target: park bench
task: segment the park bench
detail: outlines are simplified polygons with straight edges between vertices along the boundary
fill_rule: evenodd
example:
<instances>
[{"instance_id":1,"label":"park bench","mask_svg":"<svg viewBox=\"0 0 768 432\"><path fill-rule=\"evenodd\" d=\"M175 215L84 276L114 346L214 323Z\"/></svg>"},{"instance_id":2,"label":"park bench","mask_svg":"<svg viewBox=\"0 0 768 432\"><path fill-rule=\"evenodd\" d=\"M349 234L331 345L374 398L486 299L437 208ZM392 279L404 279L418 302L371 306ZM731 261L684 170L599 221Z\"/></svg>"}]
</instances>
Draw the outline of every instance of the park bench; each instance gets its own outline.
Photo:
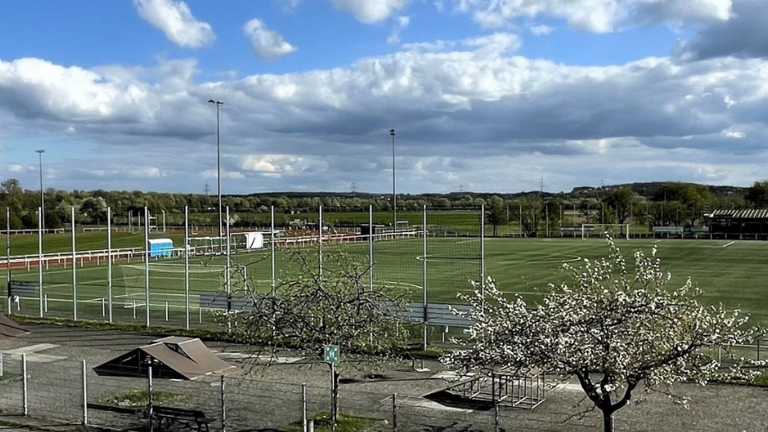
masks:
<instances>
[{"instance_id":1,"label":"park bench","mask_svg":"<svg viewBox=\"0 0 768 432\"><path fill-rule=\"evenodd\" d=\"M150 422L157 421L157 431L169 430L174 424L178 423L190 427L196 424L198 432L209 432L209 424L217 420L214 418L207 417L204 412L200 410L180 408L156 405L152 407Z\"/></svg>"}]
</instances>

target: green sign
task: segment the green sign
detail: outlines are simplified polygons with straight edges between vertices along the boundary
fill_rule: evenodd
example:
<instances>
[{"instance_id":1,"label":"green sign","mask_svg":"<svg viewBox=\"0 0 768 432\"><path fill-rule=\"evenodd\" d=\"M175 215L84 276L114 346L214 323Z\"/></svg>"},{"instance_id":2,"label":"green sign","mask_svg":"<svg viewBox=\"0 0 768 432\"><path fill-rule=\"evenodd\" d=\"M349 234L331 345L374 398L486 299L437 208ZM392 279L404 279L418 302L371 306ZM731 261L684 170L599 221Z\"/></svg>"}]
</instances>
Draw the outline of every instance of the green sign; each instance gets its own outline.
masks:
<instances>
[{"instance_id":1,"label":"green sign","mask_svg":"<svg viewBox=\"0 0 768 432\"><path fill-rule=\"evenodd\" d=\"M324 362L328 363L335 364L339 363L340 353L339 346L333 345L324 345Z\"/></svg>"}]
</instances>

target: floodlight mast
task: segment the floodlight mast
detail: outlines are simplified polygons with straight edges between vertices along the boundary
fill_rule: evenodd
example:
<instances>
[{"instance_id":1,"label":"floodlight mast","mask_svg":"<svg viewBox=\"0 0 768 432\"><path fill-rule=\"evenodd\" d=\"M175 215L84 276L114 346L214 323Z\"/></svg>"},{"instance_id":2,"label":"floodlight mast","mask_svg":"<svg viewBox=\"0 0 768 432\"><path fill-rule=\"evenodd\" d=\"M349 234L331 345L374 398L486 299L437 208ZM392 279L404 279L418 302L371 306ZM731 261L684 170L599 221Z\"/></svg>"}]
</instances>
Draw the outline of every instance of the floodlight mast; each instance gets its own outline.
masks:
<instances>
[{"instance_id":1,"label":"floodlight mast","mask_svg":"<svg viewBox=\"0 0 768 432\"><path fill-rule=\"evenodd\" d=\"M221 167L220 144L220 106L224 104L222 101L212 99L207 102L216 105L216 127L217 149L217 181L218 203L218 237L222 238L222 206L221 183Z\"/></svg>"}]
</instances>

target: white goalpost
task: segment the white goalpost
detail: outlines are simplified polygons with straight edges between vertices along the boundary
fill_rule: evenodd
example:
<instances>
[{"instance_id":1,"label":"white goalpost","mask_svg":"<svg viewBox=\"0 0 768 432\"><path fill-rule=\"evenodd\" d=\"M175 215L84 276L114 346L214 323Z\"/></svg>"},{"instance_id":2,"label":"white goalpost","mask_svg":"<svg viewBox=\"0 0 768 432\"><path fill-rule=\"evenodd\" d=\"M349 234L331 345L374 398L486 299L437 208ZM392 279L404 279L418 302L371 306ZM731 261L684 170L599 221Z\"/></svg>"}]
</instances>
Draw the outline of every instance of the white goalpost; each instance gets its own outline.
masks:
<instances>
[{"instance_id":1,"label":"white goalpost","mask_svg":"<svg viewBox=\"0 0 768 432\"><path fill-rule=\"evenodd\" d=\"M629 240L630 236L630 224L582 224L581 229L582 239L595 238L604 238L607 233L613 238L623 238Z\"/></svg>"},{"instance_id":2,"label":"white goalpost","mask_svg":"<svg viewBox=\"0 0 768 432\"><path fill-rule=\"evenodd\" d=\"M230 265L229 270L229 279L227 275L227 266L218 264L198 265L191 264L189 268L190 290L195 295L200 292L224 290L227 279L233 285L243 289L248 289L248 267L243 265ZM149 267L149 276L153 293L165 298L182 296L184 292L185 268L183 264L178 263L156 262L152 261ZM120 296L125 304L124 308L145 307L145 301L142 297L145 291L144 284L144 265L123 264L118 266L123 276L118 283L125 287L125 292ZM137 299L139 303L134 303Z\"/></svg>"}]
</instances>

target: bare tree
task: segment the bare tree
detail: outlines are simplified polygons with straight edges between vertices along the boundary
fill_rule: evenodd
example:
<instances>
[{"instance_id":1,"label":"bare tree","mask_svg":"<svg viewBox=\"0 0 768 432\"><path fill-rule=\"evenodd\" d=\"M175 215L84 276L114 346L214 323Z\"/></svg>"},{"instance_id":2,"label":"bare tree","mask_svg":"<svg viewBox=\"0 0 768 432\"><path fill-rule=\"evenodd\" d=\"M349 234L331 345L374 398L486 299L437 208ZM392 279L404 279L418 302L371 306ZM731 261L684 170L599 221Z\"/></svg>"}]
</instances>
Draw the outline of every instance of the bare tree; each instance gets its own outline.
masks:
<instances>
[{"instance_id":1,"label":"bare tree","mask_svg":"<svg viewBox=\"0 0 768 432\"><path fill-rule=\"evenodd\" d=\"M403 301L408 292L396 286L369 285L369 266L344 251L342 246L336 245L331 252L323 249L321 265L319 248L300 248L287 251L287 264L290 270L271 292L250 289L234 295L247 295L250 304L246 309L222 316L222 322L227 321L232 324L232 335L241 341L268 349L271 359L280 348L297 349L307 359L321 359L325 345L337 345L345 358L355 358L364 355L370 361L400 356L407 344L409 334L400 321L404 310ZM336 371L333 378L337 389L340 374ZM333 407L337 408L338 399L335 394Z\"/></svg>"},{"instance_id":2,"label":"bare tree","mask_svg":"<svg viewBox=\"0 0 768 432\"><path fill-rule=\"evenodd\" d=\"M733 346L749 342L762 335L765 331L746 327L747 318L740 316L739 311L728 312L721 306L702 306L698 301L701 295L689 278L679 289L666 289L672 275L662 272L655 250L648 256L642 252L635 253L635 273L628 274L625 259L609 237L610 256L594 261L584 260L580 266L563 265L570 281L548 287L539 306L529 305L521 295L509 301L491 282L486 284L484 299L478 290L473 296L460 296L473 305L475 311L465 314L474 321L464 348L445 357L444 362L467 370L478 369L488 371L503 367L523 373L532 369L550 370L566 379L575 376L589 399L603 413L604 431L613 431L613 414L629 403L638 387L667 391L676 401L685 404L688 399L674 396L672 384L690 380L703 385L715 377L725 378L718 371L719 361L709 356L710 348L722 348L736 364L725 374L727 378L749 379L756 373L743 368L748 363L759 363L736 358L730 351Z\"/></svg>"}]
</instances>

